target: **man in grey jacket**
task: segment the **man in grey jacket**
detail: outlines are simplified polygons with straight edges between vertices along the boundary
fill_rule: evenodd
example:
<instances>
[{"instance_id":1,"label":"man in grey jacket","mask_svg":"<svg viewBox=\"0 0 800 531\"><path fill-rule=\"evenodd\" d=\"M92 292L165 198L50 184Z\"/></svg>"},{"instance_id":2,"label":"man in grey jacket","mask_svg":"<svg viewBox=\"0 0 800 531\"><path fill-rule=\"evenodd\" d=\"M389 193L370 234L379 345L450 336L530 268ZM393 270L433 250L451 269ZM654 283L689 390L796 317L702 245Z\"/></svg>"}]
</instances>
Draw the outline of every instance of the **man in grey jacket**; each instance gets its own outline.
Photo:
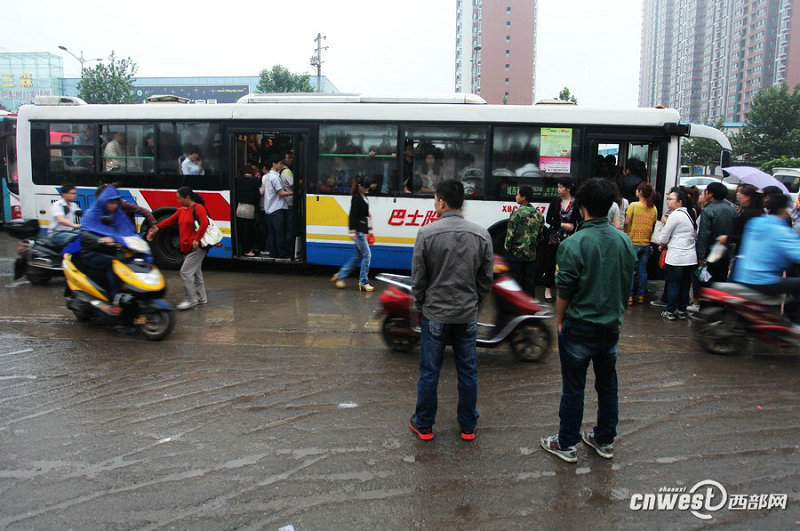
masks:
<instances>
[{"instance_id":1,"label":"man in grey jacket","mask_svg":"<svg viewBox=\"0 0 800 531\"><path fill-rule=\"evenodd\" d=\"M478 413L476 409L477 395L477 358L476 349L478 308L483 297L490 289L493 269L493 250L490 236L486 229L465 220L460 211L464 198L464 187L460 181L448 180L439 183L435 190L435 208L440 219L418 231L413 257L412 280L417 307L422 311L420 353L420 372L416 410L409 422L410 429L422 440L433 440L433 427L437 410L437 388L445 347L452 344L457 371L459 396L457 414L463 440L474 440Z\"/></svg>"}]
</instances>

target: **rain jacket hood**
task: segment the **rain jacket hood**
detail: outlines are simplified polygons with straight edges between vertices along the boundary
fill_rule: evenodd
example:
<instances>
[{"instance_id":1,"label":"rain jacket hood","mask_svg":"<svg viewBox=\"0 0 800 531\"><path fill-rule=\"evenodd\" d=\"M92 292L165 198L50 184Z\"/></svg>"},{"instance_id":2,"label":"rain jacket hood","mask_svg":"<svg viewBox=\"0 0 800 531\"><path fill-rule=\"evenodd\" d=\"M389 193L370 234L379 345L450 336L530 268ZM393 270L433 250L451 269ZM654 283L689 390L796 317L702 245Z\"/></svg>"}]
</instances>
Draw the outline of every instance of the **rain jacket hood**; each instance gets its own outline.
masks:
<instances>
[{"instance_id":1,"label":"rain jacket hood","mask_svg":"<svg viewBox=\"0 0 800 531\"><path fill-rule=\"evenodd\" d=\"M114 186L108 184L102 191L94 203L83 216L81 224L81 230L86 230L104 236L108 236L116 238L135 235L136 233L128 218L120 207L111 215L106 207L108 201L121 199L120 194ZM104 216L112 216L113 225L104 225L101 220Z\"/></svg>"}]
</instances>

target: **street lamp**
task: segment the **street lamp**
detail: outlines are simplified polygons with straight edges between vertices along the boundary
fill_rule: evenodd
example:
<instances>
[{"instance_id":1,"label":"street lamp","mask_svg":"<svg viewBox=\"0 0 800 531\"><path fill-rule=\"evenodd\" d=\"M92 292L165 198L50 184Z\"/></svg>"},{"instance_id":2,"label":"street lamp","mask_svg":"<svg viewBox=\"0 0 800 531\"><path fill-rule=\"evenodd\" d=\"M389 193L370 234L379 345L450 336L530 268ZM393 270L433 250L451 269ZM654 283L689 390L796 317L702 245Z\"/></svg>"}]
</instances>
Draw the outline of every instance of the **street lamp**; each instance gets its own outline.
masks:
<instances>
[{"instance_id":1,"label":"street lamp","mask_svg":"<svg viewBox=\"0 0 800 531\"><path fill-rule=\"evenodd\" d=\"M86 62L90 62L94 61L99 62L103 60L101 58L93 59L88 59L84 58L84 54L82 50L80 52L80 56L76 55L64 46L60 45L59 44L58 48L66 52L76 59L81 65L81 70L83 70Z\"/></svg>"}]
</instances>

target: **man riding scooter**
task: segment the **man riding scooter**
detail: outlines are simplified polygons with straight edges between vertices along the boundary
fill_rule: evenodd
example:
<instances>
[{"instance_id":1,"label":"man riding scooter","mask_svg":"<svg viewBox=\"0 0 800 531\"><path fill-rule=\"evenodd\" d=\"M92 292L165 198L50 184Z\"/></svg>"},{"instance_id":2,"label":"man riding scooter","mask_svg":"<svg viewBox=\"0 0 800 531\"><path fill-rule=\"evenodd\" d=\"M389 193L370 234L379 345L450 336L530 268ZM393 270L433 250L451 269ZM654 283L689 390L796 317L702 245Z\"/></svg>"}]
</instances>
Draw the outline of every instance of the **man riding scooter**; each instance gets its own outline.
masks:
<instances>
[{"instance_id":1,"label":"man riding scooter","mask_svg":"<svg viewBox=\"0 0 800 531\"><path fill-rule=\"evenodd\" d=\"M110 299L115 306L119 304L118 298L120 289L118 279L112 268L113 255L115 250L115 237L134 236L136 233L128 218L120 208L121 197L117 190L114 186L108 185L100 192L95 202L86 212L82 219L80 230L80 237L68 244L64 249L64 253L79 254L81 266L88 276L107 288Z\"/></svg>"}]
</instances>

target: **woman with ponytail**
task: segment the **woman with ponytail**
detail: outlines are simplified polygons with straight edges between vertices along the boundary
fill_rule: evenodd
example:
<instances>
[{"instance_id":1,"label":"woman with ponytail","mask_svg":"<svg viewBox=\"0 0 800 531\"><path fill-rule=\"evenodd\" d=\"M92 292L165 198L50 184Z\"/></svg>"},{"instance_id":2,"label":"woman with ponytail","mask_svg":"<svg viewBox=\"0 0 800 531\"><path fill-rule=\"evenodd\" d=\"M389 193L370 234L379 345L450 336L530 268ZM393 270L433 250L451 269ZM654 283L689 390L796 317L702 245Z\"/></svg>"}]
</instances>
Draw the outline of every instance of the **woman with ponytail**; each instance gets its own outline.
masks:
<instances>
[{"instance_id":1,"label":"woman with ponytail","mask_svg":"<svg viewBox=\"0 0 800 531\"><path fill-rule=\"evenodd\" d=\"M185 299L177 305L177 310L186 310L200 304L207 304L207 295L201 268L203 260L207 252L207 248L202 247L200 243L209 223L204 200L187 185L178 189L177 197L180 208L171 216L163 220L150 230L147 236L148 241L152 239L156 232L174 224L178 225L181 252L186 255L180 271L185 291ZM195 229L195 221L199 225Z\"/></svg>"},{"instance_id":2,"label":"woman with ponytail","mask_svg":"<svg viewBox=\"0 0 800 531\"><path fill-rule=\"evenodd\" d=\"M637 186L635 194L638 201L630 204L626 211L624 227L634 246L637 254L637 263L638 285L632 285L629 300L629 305L633 303L635 297L637 302L644 303L648 280L647 273L647 265L651 250L650 242L654 227L658 217L657 209L654 205L656 195L652 185L648 182L642 182Z\"/></svg>"}]
</instances>

